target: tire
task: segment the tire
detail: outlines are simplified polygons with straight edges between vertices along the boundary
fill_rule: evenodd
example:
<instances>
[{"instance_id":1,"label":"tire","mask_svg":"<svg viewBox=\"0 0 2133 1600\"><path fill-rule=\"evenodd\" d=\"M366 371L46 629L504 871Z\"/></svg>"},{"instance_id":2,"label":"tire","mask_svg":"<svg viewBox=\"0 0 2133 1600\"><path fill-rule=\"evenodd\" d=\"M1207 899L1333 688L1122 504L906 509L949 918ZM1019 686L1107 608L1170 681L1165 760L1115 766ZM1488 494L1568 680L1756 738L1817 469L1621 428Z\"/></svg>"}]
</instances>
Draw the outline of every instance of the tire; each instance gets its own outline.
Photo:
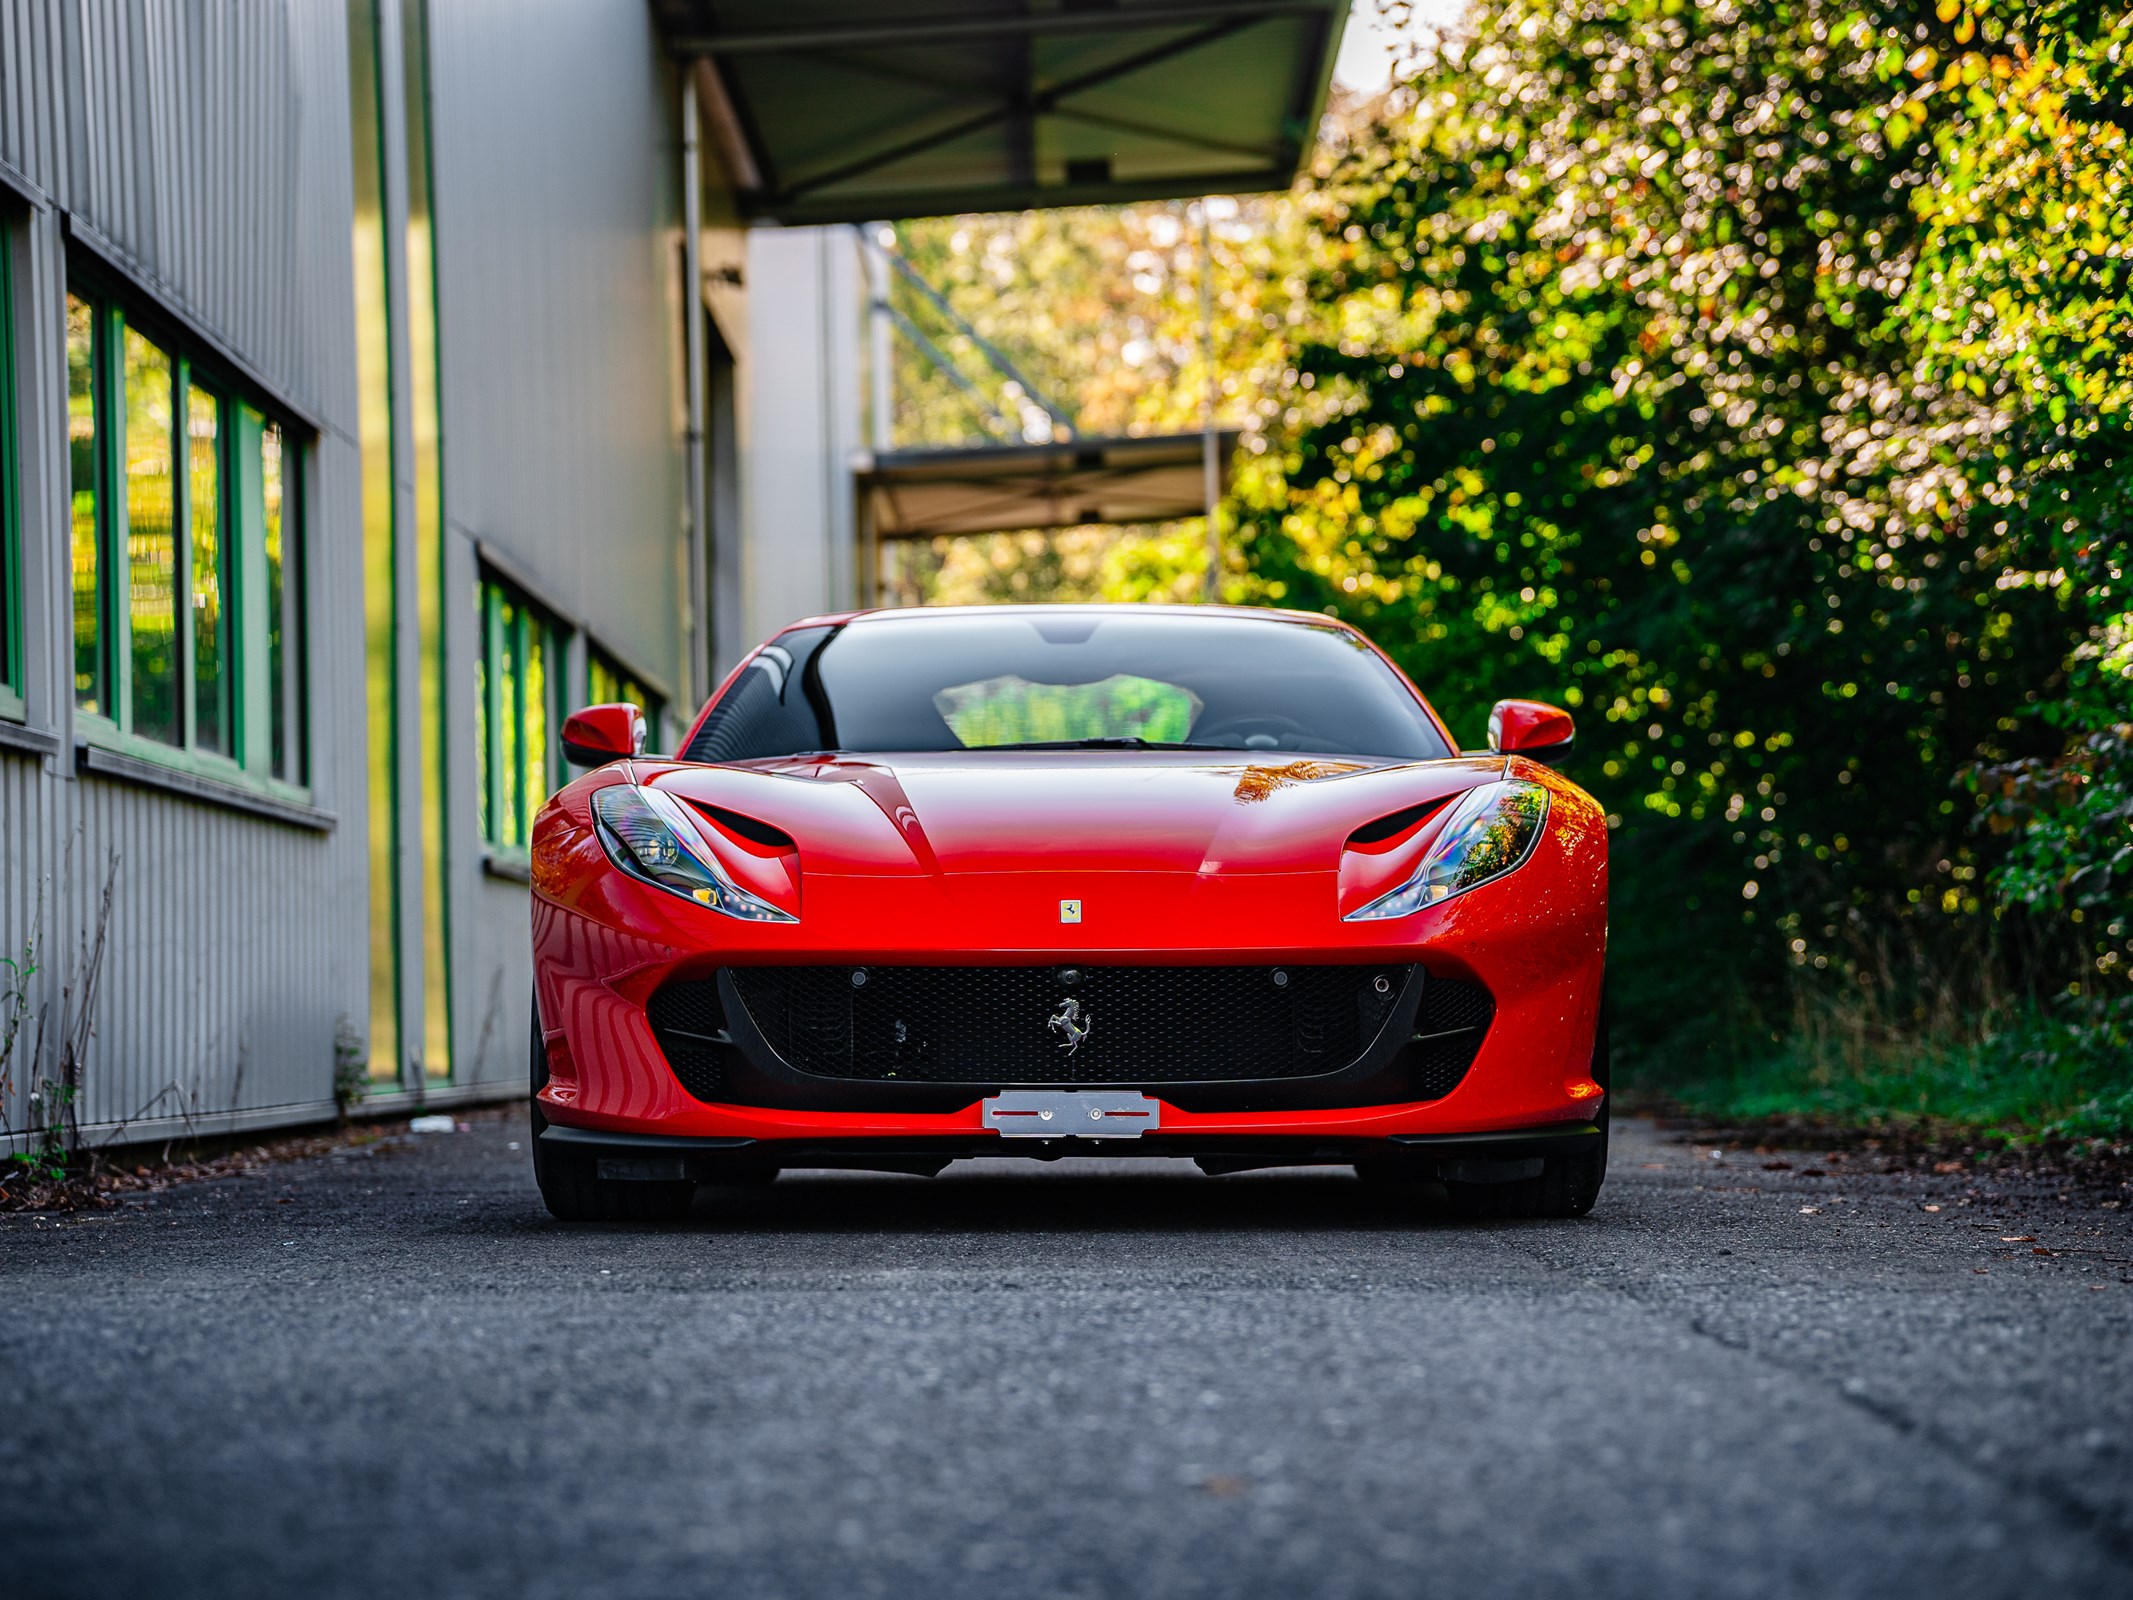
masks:
<instances>
[{"instance_id":1,"label":"tire","mask_svg":"<svg viewBox=\"0 0 2133 1600\"><path fill-rule=\"evenodd\" d=\"M1445 1186L1452 1210L1459 1216L1482 1219L1577 1218L1591 1213L1604 1182L1608 1161L1611 1090L1611 1059L1607 1010L1604 999L1595 1040L1591 1077L1607 1092L1596 1119L1602 1135L1596 1145L1580 1153L1546 1157L1539 1176L1496 1183L1448 1182Z\"/></svg>"},{"instance_id":2,"label":"tire","mask_svg":"<svg viewBox=\"0 0 2133 1600\"><path fill-rule=\"evenodd\" d=\"M602 1180L598 1175L596 1159L587 1152L544 1146L541 1136L548 1125L541 1112L538 1094L548 1081L546 1053L542 1044L542 1027L536 998L532 1013L530 1061L530 1146L536 1183L547 1210L558 1220L568 1222L629 1222L681 1220L689 1215L697 1186L692 1182L647 1182Z\"/></svg>"}]
</instances>

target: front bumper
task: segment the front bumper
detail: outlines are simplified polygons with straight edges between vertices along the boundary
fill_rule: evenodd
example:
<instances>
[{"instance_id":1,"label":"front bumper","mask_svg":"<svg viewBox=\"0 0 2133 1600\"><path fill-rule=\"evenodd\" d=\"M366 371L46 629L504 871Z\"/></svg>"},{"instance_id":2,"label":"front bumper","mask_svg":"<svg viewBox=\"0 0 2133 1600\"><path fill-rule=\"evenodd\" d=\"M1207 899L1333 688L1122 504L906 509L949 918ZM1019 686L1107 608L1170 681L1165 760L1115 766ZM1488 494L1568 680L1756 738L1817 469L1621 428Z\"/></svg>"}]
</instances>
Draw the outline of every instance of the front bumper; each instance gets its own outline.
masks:
<instances>
[{"instance_id":1,"label":"front bumper","mask_svg":"<svg viewBox=\"0 0 2133 1600\"><path fill-rule=\"evenodd\" d=\"M732 1182L791 1167L935 1174L955 1160L1007 1156L1054 1160L1070 1156L1191 1159L1211 1174L1275 1167L1383 1163L1417 1179L1452 1177L1479 1167L1589 1151L1606 1137L1602 1125L1584 1120L1507 1132L1369 1137L1340 1134L1268 1136L1158 1133L1131 1140L1002 1140L995 1134L897 1135L865 1134L826 1138L686 1137L616 1132L552 1125L541 1134L543 1145L590 1155L599 1163L599 1176L609 1180Z\"/></svg>"}]
</instances>

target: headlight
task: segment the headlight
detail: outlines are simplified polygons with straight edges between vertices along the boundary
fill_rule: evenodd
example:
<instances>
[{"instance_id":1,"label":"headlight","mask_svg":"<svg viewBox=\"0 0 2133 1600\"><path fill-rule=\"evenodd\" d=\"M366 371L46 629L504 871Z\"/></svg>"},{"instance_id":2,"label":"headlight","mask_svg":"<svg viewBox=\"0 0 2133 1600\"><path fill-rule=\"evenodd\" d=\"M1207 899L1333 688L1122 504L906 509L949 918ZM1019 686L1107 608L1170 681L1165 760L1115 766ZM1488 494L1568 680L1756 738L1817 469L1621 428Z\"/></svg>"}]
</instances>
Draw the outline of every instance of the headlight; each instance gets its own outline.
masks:
<instances>
[{"instance_id":1,"label":"headlight","mask_svg":"<svg viewBox=\"0 0 2133 1600\"><path fill-rule=\"evenodd\" d=\"M666 793L624 783L601 789L592 800L597 835L611 861L623 872L729 916L756 922L795 922L799 919L732 883L706 847L700 843L678 800Z\"/></svg>"},{"instance_id":2,"label":"headlight","mask_svg":"<svg viewBox=\"0 0 2133 1600\"><path fill-rule=\"evenodd\" d=\"M1524 780L1505 780L1475 788L1459 800L1441 835L1413 877L1403 885L1349 915L1344 920L1379 920L1407 915L1514 870L1528 858L1541 835L1548 808L1548 791L1542 785Z\"/></svg>"}]
</instances>

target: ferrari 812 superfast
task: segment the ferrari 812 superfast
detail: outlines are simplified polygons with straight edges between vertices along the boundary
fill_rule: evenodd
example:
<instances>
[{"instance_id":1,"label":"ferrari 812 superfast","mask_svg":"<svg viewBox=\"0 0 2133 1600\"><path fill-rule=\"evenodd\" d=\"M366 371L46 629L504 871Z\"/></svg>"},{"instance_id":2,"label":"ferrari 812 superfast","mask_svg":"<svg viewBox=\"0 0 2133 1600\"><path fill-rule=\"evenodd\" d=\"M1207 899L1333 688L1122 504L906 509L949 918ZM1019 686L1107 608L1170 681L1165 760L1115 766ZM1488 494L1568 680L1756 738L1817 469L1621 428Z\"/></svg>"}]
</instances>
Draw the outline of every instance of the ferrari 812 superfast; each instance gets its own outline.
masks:
<instances>
[{"instance_id":1,"label":"ferrari 812 superfast","mask_svg":"<svg viewBox=\"0 0 2133 1600\"><path fill-rule=\"evenodd\" d=\"M1498 702L1485 750L1464 751L1417 687L1358 631L1319 615L1218 607L1011 606L865 612L796 622L747 657L706 704L673 757L647 756L637 707L591 706L566 722L565 753L589 770L548 802L533 830L533 1166L547 1207L566 1220L683 1216L700 1185L763 1183L784 1169L828 1167L933 1174L959 1158L1087 1155L1189 1158L1213 1174L1288 1165L1352 1165L1367 1180L1471 1215L1576 1217L1592 1208L1606 1170L1609 1070L1604 1015L1608 843L1602 808L1553 768L1572 744L1571 717L1537 701Z\"/></svg>"}]
</instances>

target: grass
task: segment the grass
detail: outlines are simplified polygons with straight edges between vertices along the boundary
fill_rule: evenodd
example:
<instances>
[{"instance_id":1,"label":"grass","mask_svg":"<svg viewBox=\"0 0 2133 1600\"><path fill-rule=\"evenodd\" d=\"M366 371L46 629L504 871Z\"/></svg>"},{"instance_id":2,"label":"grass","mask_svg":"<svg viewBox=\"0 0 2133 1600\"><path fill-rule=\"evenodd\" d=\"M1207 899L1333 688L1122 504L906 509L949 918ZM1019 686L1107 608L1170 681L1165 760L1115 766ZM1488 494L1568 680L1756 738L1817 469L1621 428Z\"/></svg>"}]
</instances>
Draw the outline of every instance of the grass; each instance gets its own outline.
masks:
<instances>
[{"instance_id":1,"label":"grass","mask_svg":"<svg viewBox=\"0 0 2133 1600\"><path fill-rule=\"evenodd\" d=\"M1910 1126L1920 1131L1987 1135L2015 1144L2059 1140L2123 1140L2133 1136L2133 1016L2121 1006L2107 1009L2021 1011L1984 1025L1968 1037L1895 1038L1830 1027L1798 1026L1783 1040L1717 1065L1650 1062L1632 1077L1632 1096L1714 1122L1808 1121L1854 1127Z\"/></svg>"}]
</instances>

